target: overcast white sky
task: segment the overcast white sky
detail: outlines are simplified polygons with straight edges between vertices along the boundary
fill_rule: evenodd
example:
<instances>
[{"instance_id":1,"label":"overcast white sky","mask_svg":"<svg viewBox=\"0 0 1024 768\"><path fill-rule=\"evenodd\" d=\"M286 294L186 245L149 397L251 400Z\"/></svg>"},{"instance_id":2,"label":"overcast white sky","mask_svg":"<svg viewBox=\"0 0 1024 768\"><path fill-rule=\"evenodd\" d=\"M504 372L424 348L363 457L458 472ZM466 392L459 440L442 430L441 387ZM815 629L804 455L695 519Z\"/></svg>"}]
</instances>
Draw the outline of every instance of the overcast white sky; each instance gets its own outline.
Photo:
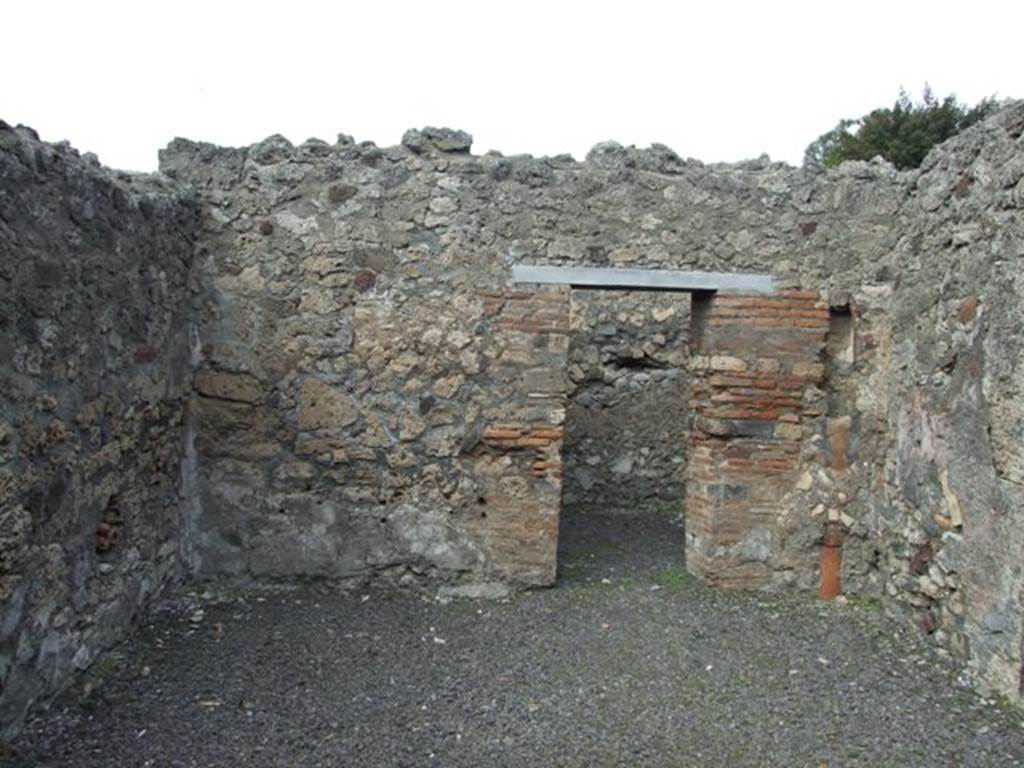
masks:
<instances>
[{"instance_id":1,"label":"overcast white sky","mask_svg":"<svg viewBox=\"0 0 1024 768\"><path fill-rule=\"evenodd\" d=\"M146 2L11 0L0 14L4 72L0 84L0 119L33 126L48 140L69 139L79 150L96 152L105 164L133 170L155 170L157 150L176 136L240 146L279 132L297 143L313 135L331 141L341 132L382 145L396 144L406 128L434 125L462 128L475 135L474 152L584 155L596 142L612 138L624 144L666 143L683 156L709 161L738 160L763 153L799 165L804 146L838 121L893 102L901 84L916 96L927 79L938 96L953 92L970 104L987 95L1024 98L1024 4L1018 0L787 2L614 2L473 2L361 0L357 2Z\"/></svg>"}]
</instances>

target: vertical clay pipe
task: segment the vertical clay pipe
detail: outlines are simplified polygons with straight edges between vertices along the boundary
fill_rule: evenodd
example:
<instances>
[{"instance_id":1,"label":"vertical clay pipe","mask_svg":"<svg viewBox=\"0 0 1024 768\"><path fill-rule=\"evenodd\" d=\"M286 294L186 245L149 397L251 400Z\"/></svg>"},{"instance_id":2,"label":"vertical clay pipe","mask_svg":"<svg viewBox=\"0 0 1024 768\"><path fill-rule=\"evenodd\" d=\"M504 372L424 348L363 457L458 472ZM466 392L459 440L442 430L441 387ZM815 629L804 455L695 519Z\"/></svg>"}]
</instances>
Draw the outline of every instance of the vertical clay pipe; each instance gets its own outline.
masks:
<instances>
[{"instance_id":1,"label":"vertical clay pipe","mask_svg":"<svg viewBox=\"0 0 1024 768\"><path fill-rule=\"evenodd\" d=\"M821 570L819 597L823 599L833 599L841 593L840 573L841 563L841 551L843 540L843 529L839 523L830 522L826 524L823 539L823 544L821 554Z\"/></svg>"}]
</instances>

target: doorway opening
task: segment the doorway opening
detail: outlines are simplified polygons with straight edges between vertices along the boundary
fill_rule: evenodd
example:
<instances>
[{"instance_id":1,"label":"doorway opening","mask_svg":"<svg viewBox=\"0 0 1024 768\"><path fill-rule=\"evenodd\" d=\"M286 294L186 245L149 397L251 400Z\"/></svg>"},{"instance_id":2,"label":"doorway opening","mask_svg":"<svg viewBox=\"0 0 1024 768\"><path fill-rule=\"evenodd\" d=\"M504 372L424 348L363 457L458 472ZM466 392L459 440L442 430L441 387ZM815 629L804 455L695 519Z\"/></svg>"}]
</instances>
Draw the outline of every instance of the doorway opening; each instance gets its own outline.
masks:
<instances>
[{"instance_id":1,"label":"doorway opening","mask_svg":"<svg viewBox=\"0 0 1024 768\"><path fill-rule=\"evenodd\" d=\"M637 269L517 265L512 268L513 283L559 286L566 317L560 341L543 343L561 354L569 375L558 384L561 403L567 393L573 406L566 421L564 406L551 412L560 422L557 445L566 462L556 462L558 481L541 487L558 489L545 501L561 527L552 526L542 540L549 544L550 576L565 579L586 565L573 542L589 541L588 560L599 560L599 552L625 556L635 541L638 555L653 552L650 542L672 538L646 535L642 525L625 525L615 512L644 510L644 500L656 497L642 467L653 447L632 445L630 429L640 421L636 416L595 428L621 402L644 402L639 392L656 377L650 373L660 369L655 341L634 330L619 340L619 329L642 328L658 293L686 294L690 305L681 314L679 297L667 298L681 321L669 349L693 355L668 364L694 377L677 419L672 418L671 398L657 397L642 413L653 413L656 426L682 424L681 438L664 438L661 445L677 443L686 468L686 487L677 482L679 500L685 495L685 528L677 561L705 584L728 589L770 589L806 583L817 577L813 545L806 545L811 524L792 506L805 482L804 451L820 423L825 366L821 363L830 323L829 307L817 290L776 290L772 275ZM586 307L582 306L580 290L613 290L627 306L613 313L599 311L588 341ZM528 329L547 330L548 311L525 316ZM587 386L564 387L567 383L612 385L612 397L587 391ZM580 515L580 500L590 498L590 519ZM605 450L594 452L595 435L604 435ZM525 398L549 398L548 392L528 390ZM608 520L603 526L574 526L574 522ZM545 472L552 466L549 458L538 463ZM628 397L624 401L614 397L616 388ZM633 482L615 483L616 473Z\"/></svg>"},{"instance_id":2,"label":"doorway opening","mask_svg":"<svg viewBox=\"0 0 1024 768\"><path fill-rule=\"evenodd\" d=\"M573 288L570 297L571 314L568 368L570 387L566 415L558 562L559 580L563 583L612 581L671 571L683 572L685 536L683 506L689 414L689 352L691 304L689 292Z\"/></svg>"}]
</instances>

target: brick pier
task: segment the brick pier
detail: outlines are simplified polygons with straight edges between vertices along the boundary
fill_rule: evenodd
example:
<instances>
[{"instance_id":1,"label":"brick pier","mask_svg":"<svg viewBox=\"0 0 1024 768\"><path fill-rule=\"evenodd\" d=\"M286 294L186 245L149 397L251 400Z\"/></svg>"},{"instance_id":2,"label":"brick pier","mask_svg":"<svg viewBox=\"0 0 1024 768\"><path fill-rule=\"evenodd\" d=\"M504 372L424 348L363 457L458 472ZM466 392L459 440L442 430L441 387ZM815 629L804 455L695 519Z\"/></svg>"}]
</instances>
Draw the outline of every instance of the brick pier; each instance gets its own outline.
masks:
<instances>
[{"instance_id":1,"label":"brick pier","mask_svg":"<svg viewBox=\"0 0 1024 768\"><path fill-rule=\"evenodd\" d=\"M543 585L555 582L562 474L561 453L563 440L567 381L566 373L569 325L569 288L543 287L535 289L492 291L480 293L493 342L490 366L493 382L493 404L482 412L483 427L476 447L464 458L479 490L461 525L485 554L493 576L520 584Z\"/></svg>"},{"instance_id":2,"label":"brick pier","mask_svg":"<svg viewBox=\"0 0 1024 768\"><path fill-rule=\"evenodd\" d=\"M779 548L778 520L781 498L794 487L801 472L801 455L810 420L821 416L822 356L829 324L829 308L816 292L790 291L769 296L700 294L694 297L694 354L691 361L693 382L691 406L694 414L687 474L686 508L688 570L712 586L735 588L764 588L773 575L772 561Z\"/></svg>"}]
</instances>

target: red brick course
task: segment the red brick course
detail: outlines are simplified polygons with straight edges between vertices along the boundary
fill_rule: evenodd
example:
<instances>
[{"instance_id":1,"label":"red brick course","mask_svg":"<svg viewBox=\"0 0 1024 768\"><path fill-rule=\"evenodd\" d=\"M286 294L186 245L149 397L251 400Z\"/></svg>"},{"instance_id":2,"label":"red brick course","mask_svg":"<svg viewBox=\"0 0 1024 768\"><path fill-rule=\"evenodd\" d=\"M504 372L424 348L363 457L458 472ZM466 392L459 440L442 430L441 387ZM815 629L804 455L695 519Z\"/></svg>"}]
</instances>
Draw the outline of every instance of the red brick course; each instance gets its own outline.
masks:
<instances>
[{"instance_id":1,"label":"red brick course","mask_svg":"<svg viewBox=\"0 0 1024 768\"><path fill-rule=\"evenodd\" d=\"M568 292L563 290L528 291L508 290L480 292L479 296L483 302L485 315L492 318L495 328L502 330L515 331L527 333L569 333L569 301Z\"/></svg>"}]
</instances>

